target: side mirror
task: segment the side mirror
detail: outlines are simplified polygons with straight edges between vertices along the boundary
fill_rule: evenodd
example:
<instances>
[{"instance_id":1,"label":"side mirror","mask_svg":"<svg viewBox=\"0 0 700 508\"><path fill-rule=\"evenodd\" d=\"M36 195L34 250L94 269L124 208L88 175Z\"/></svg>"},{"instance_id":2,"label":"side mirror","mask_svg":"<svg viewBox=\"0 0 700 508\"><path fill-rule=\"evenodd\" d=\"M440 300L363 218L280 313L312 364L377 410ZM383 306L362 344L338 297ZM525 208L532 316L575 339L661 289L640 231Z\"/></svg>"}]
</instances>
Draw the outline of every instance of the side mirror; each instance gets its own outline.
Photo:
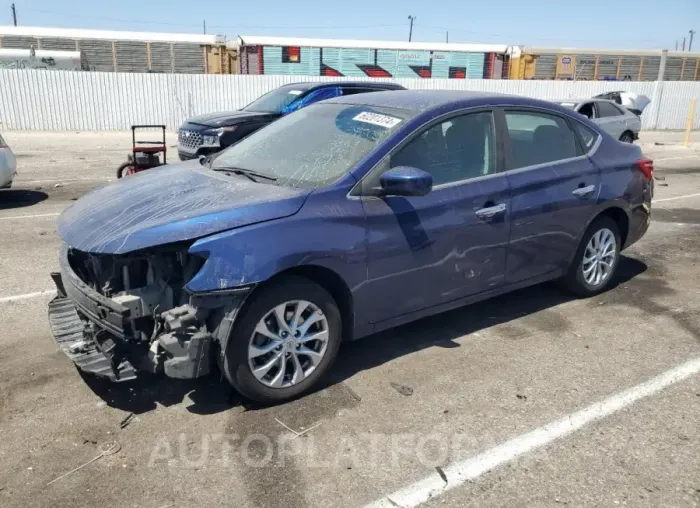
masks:
<instances>
[{"instance_id":1,"label":"side mirror","mask_svg":"<svg viewBox=\"0 0 700 508\"><path fill-rule=\"evenodd\" d=\"M427 194L431 191L433 183L432 175L414 167L400 166L388 170L380 176L381 195L405 196L423 196Z\"/></svg>"}]
</instances>

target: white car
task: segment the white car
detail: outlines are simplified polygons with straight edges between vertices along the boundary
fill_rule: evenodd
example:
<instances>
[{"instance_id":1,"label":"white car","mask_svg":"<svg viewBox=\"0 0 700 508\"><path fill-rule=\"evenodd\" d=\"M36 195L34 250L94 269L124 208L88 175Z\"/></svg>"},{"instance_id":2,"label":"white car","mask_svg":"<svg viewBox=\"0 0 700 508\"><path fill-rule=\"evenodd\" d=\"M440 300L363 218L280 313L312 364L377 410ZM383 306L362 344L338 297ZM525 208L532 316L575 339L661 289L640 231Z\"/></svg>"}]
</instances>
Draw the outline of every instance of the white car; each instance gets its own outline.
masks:
<instances>
[{"instance_id":1,"label":"white car","mask_svg":"<svg viewBox=\"0 0 700 508\"><path fill-rule=\"evenodd\" d=\"M16 173L16 158L9 146L5 142L0 134L0 189L10 188Z\"/></svg>"},{"instance_id":2,"label":"white car","mask_svg":"<svg viewBox=\"0 0 700 508\"><path fill-rule=\"evenodd\" d=\"M595 98L589 99L569 99L561 101L554 101L565 107L571 108L599 125L612 136L623 142L632 143L637 140L642 126L640 117L624 107L621 106L610 100Z\"/></svg>"}]
</instances>

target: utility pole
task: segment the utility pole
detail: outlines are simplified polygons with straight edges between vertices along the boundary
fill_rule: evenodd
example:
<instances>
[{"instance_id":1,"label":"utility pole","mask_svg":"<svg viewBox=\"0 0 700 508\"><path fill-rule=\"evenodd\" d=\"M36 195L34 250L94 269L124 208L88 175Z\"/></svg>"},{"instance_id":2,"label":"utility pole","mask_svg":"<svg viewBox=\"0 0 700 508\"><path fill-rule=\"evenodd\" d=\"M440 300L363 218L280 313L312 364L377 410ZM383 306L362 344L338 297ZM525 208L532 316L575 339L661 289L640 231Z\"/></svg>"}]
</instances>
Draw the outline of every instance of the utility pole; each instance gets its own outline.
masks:
<instances>
[{"instance_id":1,"label":"utility pole","mask_svg":"<svg viewBox=\"0 0 700 508\"><path fill-rule=\"evenodd\" d=\"M206 34L206 20L203 20L203 34Z\"/></svg>"},{"instance_id":2,"label":"utility pole","mask_svg":"<svg viewBox=\"0 0 700 508\"><path fill-rule=\"evenodd\" d=\"M14 26L17 26L17 19L16 12L16 8L14 3L11 4L11 9L13 18Z\"/></svg>"},{"instance_id":3,"label":"utility pole","mask_svg":"<svg viewBox=\"0 0 700 508\"><path fill-rule=\"evenodd\" d=\"M690 52L692 49L693 38L696 31L692 30L690 30L689 33L690 37L689 40L688 51Z\"/></svg>"},{"instance_id":4,"label":"utility pole","mask_svg":"<svg viewBox=\"0 0 700 508\"><path fill-rule=\"evenodd\" d=\"M682 51L685 51L686 43L686 39L684 36L682 44Z\"/></svg>"},{"instance_id":5,"label":"utility pole","mask_svg":"<svg viewBox=\"0 0 700 508\"><path fill-rule=\"evenodd\" d=\"M679 50L678 49L678 40L676 40L675 43L675 51Z\"/></svg>"},{"instance_id":6,"label":"utility pole","mask_svg":"<svg viewBox=\"0 0 700 508\"><path fill-rule=\"evenodd\" d=\"M412 33L413 25L415 18L415 16L409 15L408 18L410 21L409 36L408 41L411 42L412 38Z\"/></svg>"},{"instance_id":7,"label":"utility pole","mask_svg":"<svg viewBox=\"0 0 700 508\"><path fill-rule=\"evenodd\" d=\"M446 31L446 43L449 43L449 31Z\"/></svg>"}]
</instances>

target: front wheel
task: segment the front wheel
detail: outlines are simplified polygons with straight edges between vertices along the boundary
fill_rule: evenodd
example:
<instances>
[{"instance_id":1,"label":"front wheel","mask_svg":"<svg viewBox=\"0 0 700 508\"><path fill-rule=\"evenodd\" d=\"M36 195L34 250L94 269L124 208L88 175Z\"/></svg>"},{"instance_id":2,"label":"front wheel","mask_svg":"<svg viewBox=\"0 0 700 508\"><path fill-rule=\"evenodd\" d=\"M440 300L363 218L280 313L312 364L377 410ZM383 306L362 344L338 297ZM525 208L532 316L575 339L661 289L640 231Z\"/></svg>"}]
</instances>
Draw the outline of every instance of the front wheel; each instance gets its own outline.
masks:
<instances>
[{"instance_id":1,"label":"front wheel","mask_svg":"<svg viewBox=\"0 0 700 508\"><path fill-rule=\"evenodd\" d=\"M236 324L226 345L223 366L224 373L231 384L243 395L255 401L266 404L276 404L296 398L318 386L328 373L338 351L342 335L342 321L336 302L326 290L312 281L301 277L289 276L261 289L243 311L240 321Z\"/></svg>"},{"instance_id":2,"label":"front wheel","mask_svg":"<svg viewBox=\"0 0 700 508\"><path fill-rule=\"evenodd\" d=\"M577 295L585 297L596 295L606 290L612 281L619 262L621 242L618 226L610 217L602 217L594 221L583 236L570 270L565 279L566 286Z\"/></svg>"}]
</instances>

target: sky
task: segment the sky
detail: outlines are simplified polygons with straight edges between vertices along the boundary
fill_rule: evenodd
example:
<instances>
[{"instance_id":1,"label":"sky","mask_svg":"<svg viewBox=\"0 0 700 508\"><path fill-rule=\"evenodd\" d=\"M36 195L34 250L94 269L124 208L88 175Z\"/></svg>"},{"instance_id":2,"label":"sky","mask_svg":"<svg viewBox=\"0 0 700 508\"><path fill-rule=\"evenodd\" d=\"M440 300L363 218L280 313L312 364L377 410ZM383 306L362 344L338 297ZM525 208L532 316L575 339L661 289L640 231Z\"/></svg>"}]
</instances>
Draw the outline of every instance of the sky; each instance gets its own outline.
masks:
<instances>
[{"instance_id":1,"label":"sky","mask_svg":"<svg viewBox=\"0 0 700 508\"><path fill-rule=\"evenodd\" d=\"M335 2L326 0L262 0L258 2L230 0L124 0L110 1L88 0L14 0L19 25L34 26L164 32L202 33L205 20L208 33L222 34L232 39L239 34L296 37L386 40L408 40L410 15L415 16L412 41L435 42L473 42L528 46L632 49L675 49L676 40L681 47L683 37L689 38L689 30L700 30L700 0L589 0L574 2L562 0L436 0L356 0ZM12 24L11 0L0 0L0 24ZM694 48L700 52L700 35L694 42Z\"/></svg>"}]
</instances>

